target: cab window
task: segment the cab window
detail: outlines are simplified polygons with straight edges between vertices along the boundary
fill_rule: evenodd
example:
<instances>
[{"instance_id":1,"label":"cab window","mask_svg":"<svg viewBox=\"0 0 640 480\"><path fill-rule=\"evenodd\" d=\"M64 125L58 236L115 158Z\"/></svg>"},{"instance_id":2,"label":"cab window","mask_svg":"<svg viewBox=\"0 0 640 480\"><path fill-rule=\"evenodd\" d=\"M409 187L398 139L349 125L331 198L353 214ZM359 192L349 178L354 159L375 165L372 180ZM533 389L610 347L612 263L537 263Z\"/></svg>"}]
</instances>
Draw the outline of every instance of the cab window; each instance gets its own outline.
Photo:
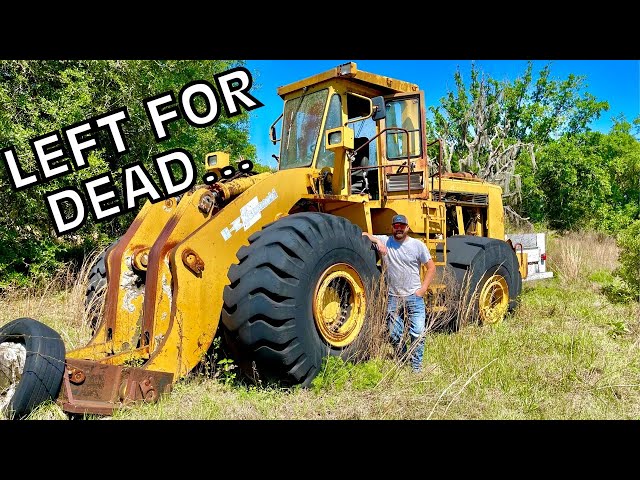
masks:
<instances>
[{"instance_id":1,"label":"cab window","mask_svg":"<svg viewBox=\"0 0 640 480\"><path fill-rule=\"evenodd\" d=\"M340 94L334 94L331 98L324 131L320 140L320 145L317 164L316 167L320 169L324 167L334 167L335 153L336 152L326 149L324 139L326 135L326 131L340 126L342 121L341 102Z\"/></svg>"},{"instance_id":2,"label":"cab window","mask_svg":"<svg viewBox=\"0 0 640 480\"><path fill-rule=\"evenodd\" d=\"M406 98L392 99L386 102L386 128L394 127L408 130L408 140L406 132L399 130L387 130L386 135L387 159L399 159L406 158L408 153L410 157L418 157L422 155L422 149L420 131L421 124L419 102L419 98L415 97Z\"/></svg>"},{"instance_id":3,"label":"cab window","mask_svg":"<svg viewBox=\"0 0 640 480\"><path fill-rule=\"evenodd\" d=\"M283 126L279 169L287 169L301 167L306 167L311 165L318 142L321 124L328 95L328 89L319 91L288 100L285 104L283 118Z\"/></svg>"}]
</instances>

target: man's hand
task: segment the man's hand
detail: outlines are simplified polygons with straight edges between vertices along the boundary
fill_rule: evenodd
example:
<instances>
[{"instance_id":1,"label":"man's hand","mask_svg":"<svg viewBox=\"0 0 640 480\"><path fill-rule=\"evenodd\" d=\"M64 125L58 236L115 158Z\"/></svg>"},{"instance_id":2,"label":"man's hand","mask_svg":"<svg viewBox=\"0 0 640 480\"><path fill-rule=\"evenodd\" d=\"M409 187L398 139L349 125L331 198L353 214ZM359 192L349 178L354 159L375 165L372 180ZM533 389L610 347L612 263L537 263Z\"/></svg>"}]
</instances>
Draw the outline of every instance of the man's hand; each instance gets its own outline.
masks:
<instances>
[{"instance_id":1,"label":"man's hand","mask_svg":"<svg viewBox=\"0 0 640 480\"><path fill-rule=\"evenodd\" d=\"M434 276L436 271L436 267L433 259L429 259L427 263L426 262L427 267L427 271L425 275L421 287L414 294L422 298L425 295Z\"/></svg>"},{"instance_id":2,"label":"man's hand","mask_svg":"<svg viewBox=\"0 0 640 480\"><path fill-rule=\"evenodd\" d=\"M387 253L387 246L383 243L381 241L377 240L374 244L375 245L377 250L379 251L382 256L385 256Z\"/></svg>"},{"instance_id":3,"label":"man's hand","mask_svg":"<svg viewBox=\"0 0 640 480\"><path fill-rule=\"evenodd\" d=\"M423 297L428 289L428 287L420 287L415 293L415 295L419 297Z\"/></svg>"},{"instance_id":4,"label":"man's hand","mask_svg":"<svg viewBox=\"0 0 640 480\"><path fill-rule=\"evenodd\" d=\"M382 256L385 256L387 253L387 248L385 244L380 240L376 238L367 232L362 232L362 235L367 237L368 238L369 238L372 243L372 248L374 248L379 251Z\"/></svg>"}]
</instances>

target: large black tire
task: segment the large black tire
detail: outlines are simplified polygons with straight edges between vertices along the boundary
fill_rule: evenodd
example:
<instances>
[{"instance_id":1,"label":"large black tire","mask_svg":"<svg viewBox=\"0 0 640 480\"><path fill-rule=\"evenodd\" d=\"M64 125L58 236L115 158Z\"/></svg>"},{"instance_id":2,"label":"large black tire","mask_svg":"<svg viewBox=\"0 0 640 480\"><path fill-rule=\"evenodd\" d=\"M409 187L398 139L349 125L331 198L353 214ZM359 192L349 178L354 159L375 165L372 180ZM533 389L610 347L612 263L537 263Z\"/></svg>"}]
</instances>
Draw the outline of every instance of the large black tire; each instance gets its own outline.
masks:
<instances>
[{"instance_id":1,"label":"large black tire","mask_svg":"<svg viewBox=\"0 0 640 480\"><path fill-rule=\"evenodd\" d=\"M232 265L228 273L230 283L223 292L224 303L221 317L223 332L240 368L248 377L277 382L285 386L299 385L308 387L321 368L323 357L340 356L346 360L359 353L372 289L380 279L376 254L369 239L362 236L360 228L344 218L329 214L305 212L290 215L269 224L249 237L250 245L241 247L237 254L240 264Z\"/></svg>"},{"instance_id":2,"label":"large black tire","mask_svg":"<svg viewBox=\"0 0 640 480\"><path fill-rule=\"evenodd\" d=\"M51 328L31 318L24 317L14 320L0 327L0 343L9 342L22 344L26 350L26 357L23 370L13 396L5 408L5 415L10 418L19 419L26 417L32 410L45 401L56 399L60 390L65 369L65 346L59 334Z\"/></svg>"},{"instance_id":3,"label":"large black tire","mask_svg":"<svg viewBox=\"0 0 640 480\"><path fill-rule=\"evenodd\" d=\"M101 319L100 314L103 301L106 294L107 284L107 275L105 262L107 251L115 245L116 241L102 251L95 260L93 265L88 275L88 282L85 294L85 308L87 311L87 321L93 333L100 324Z\"/></svg>"},{"instance_id":4,"label":"large black tire","mask_svg":"<svg viewBox=\"0 0 640 480\"><path fill-rule=\"evenodd\" d=\"M88 324L94 332L99 324L99 312L102 299L106 292L107 280L105 263L106 249L97 259L88 276L88 284L85 297L85 309L89 311L88 316Z\"/></svg>"},{"instance_id":5,"label":"large black tire","mask_svg":"<svg viewBox=\"0 0 640 480\"><path fill-rule=\"evenodd\" d=\"M522 280L519 269L519 264L515 251L504 241L492 238L472 236L453 236L447 239L447 266L455 278L457 291L454 297L457 308L453 312L458 324L473 321L481 323L496 323L501 321L507 313L515 311L522 288ZM491 316L491 311L499 312L493 307L503 304L503 315Z\"/></svg>"}]
</instances>

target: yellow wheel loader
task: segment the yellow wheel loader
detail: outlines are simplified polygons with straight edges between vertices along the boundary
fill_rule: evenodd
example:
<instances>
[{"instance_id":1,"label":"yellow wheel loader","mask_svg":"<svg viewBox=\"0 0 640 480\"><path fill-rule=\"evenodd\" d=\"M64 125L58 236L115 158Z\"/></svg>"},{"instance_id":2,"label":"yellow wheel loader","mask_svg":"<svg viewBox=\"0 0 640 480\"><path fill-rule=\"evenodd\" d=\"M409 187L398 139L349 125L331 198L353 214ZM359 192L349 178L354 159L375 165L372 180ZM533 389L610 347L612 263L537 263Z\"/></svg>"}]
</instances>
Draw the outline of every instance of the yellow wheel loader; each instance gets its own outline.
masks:
<instances>
[{"instance_id":1,"label":"yellow wheel loader","mask_svg":"<svg viewBox=\"0 0 640 480\"><path fill-rule=\"evenodd\" d=\"M0 327L0 359L7 357L6 390L11 392L1 407L19 419L44 400L53 399L69 414L110 414L114 409L132 402L155 402L201 362L220 333L245 375L307 387L317 374L325 357L355 355L370 315L371 291L381 278L381 259L362 232L389 233L391 218L400 212L408 217L411 235L425 242L439 270L450 271L458 282L454 288L439 280L430 285L428 308L446 310L454 317L460 312L437 303L441 292L453 288L483 323L499 322L515 306L522 284L523 261L505 240L501 188L465 174L443 174L441 159L430 172L426 137L424 92L415 84L359 70L353 61L277 89L284 102L283 114L270 126L271 141L280 145L277 171L257 174L242 172L159 203L146 202L124 235L106 250L92 272L88 301L104 286L104 311L94 321L95 333L86 346L66 352L59 335L33 318L21 318ZM218 171L230 162L225 152L213 152L204 161L209 171ZM465 280L473 289L462 289Z\"/></svg>"}]
</instances>

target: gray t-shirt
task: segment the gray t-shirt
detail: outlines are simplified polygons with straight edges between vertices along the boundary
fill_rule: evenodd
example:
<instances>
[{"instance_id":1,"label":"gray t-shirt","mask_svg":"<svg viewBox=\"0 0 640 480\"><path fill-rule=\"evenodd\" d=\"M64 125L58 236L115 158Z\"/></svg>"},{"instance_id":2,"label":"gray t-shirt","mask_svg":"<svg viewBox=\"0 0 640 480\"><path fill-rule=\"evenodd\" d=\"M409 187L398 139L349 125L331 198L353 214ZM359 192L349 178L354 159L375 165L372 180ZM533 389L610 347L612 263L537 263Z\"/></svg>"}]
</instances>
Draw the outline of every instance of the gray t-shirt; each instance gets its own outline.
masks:
<instances>
[{"instance_id":1,"label":"gray t-shirt","mask_svg":"<svg viewBox=\"0 0 640 480\"><path fill-rule=\"evenodd\" d=\"M387 284L389 288L389 294L396 296L406 296L414 294L421 286L420 267L431 259L431 255L425 244L421 241L412 237L408 237L401 243L396 240L393 236L383 235L372 235L384 242L387 248L387 256L381 256L386 265L386 272Z\"/></svg>"}]
</instances>

